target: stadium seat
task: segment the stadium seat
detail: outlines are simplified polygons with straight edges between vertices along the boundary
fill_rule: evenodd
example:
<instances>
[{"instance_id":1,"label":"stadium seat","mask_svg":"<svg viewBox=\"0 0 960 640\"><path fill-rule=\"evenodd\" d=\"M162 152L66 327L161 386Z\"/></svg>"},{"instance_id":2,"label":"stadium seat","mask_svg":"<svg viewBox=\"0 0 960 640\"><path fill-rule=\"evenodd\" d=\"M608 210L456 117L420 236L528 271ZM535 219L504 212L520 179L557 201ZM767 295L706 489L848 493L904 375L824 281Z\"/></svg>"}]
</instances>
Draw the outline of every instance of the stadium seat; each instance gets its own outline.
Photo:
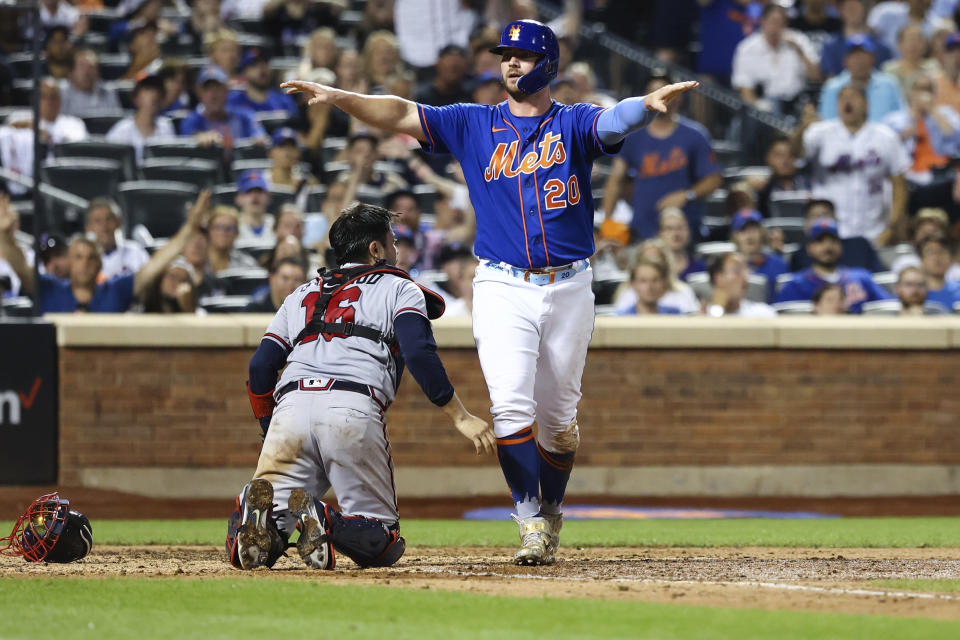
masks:
<instances>
[{"instance_id":1,"label":"stadium seat","mask_svg":"<svg viewBox=\"0 0 960 640\"><path fill-rule=\"evenodd\" d=\"M14 297L12 298L0 298L0 317L29 317L33 315L33 301L28 297Z\"/></svg>"},{"instance_id":2,"label":"stadium seat","mask_svg":"<svg viewBox=\"0 0 960 640\"><path fill-rule=\"evenodd\" d=\"M433 185L425 184L421 184L412 186L412 190L416 198L418 206L421 212L426 213L435 213L437 196L437 190Z\"/></svg>"},{"instance_id":3,"label":"stadium seat","mask_svg":"<svg viewBox=\"0 0 960 640\"><path fill-rule=\"evenodd\" d=\"M901 243L893 246L881 247L877 248L878 260L889 269L898 258L905 256L916 255L916 251L913 245L909 243Z\"/></svg>"},{"instance_id":4,"label":"stadium seat","mask_svg":"<svg viewBox=\"0 0 960 640\"><path fill-rule=\"evenodd\" d=\"M178 231L186 219L187 206L195 200L198 190L195 185L181 182L144 180L121 183L118 187L118 193L121 206L124 211L125 233L128 237L134 228L141 224L155 238L170 237Z\"/></svg>"},{"instance_id":5,"label":"stadium seat","mask_svg":"<svg viewBox=\"0 0 960 640\"><path fill-rule=\"evenodd\" d=\"M13 75L15 79L28 79L32 77L33 54L29 53L11 53L7 58L7 62L11 68ZM41 73L43 73L44 64L41 60Z\"/></svg>"},{"instance_id":6,"label":"stadium seat","mask_svg":"<svg viewBox=\"0 0 960 640\"><path fill-rule=\"evenodd\" d=\"M330 137L323 140L321 148L321 154L324 163L334 161L342 150L346 147L347 139L342 137Z\"/></svg>"},{"instance_id":7,"label":"stadium seat","mask_svg":"<svg viewBox=\"0 0 960 640\"><path fill-rule=\"evenodd\" d=\"M114 125L129 114L122 111L108 111L110 112L100 113L93 115L86 115L81 117L90 135L106 135Z\"/></svg>"},{"instance_id":8,"label":"stadium seat","mask_svg":"<svg viewBox=\"0 0 960 640\"><path fill-rule=\"evenodd\" d=\"M724 169L723 174L724 185L728 188L746 179L753 177L760 177L765 178L771 176L771 169L766 166L732 166Z\"/></svg>"},{"instance_id":9,"label":"stadium seat","mask_svg":"<svg viewBox=\"0 0 960 640\"><path fill-rule=\"evenodd\" d=\"M771 306L777 311L779 315L812 315L814 307L813 303L809 301L789 301L785 302L775 303Z\"/></svg>"},{"instance_id":10,"label":"stadium seat","mask_svg":"<svg viewBox=\"0 0 960 640\"><path fill-rule=\"evenodd\" d=\"M714 140L712 143L712 149L720 165L724 167L735 166L739 164L741 159L742 151L741 147L739 143L725 140Z\"/></svg>"},{"instance_id":11,"label":"stadium seat","mask_svg":"<svg viewBox=\"0 0 960 640\"><path fill-rule=\"evenodd\" d=\"M804 223L802 218L769 218L762 221L763 226L768 230L777 229L781 230L783 234L785 243L798 243L803 244L806 240L804 228Z\"/></svg>"},{"instance_id":12,"label":"stadium seat","mask_svg":"<svg viewBox=\"0 0 960 640\"><path fill-rule=\"evenodd\" d=\"M702 226L706 231L707 237L716 240L723 240L729 237L730 227L730 222L726 217L706 216L702 220Z\"/></svg>"},{"instance_id":13,"label":"stadium seat","mask_svg":"<svg viewBox=\"0 0 960 640\"><path fill-rule=\"evenodd\" d=\"M898 315L902 307L899 300L879 300L877 301L865 302L862 306L862 314L873 316L894 316Z\"/></svg>"},{"instance_id":14,"label":"stadium seat","mask_svg":"<svg viewBox=\"0 0 960 640\"><path fill-rule=\"evenodd\" d=\"M235 207L236 205L235 199L237 194L237 188L235 183L227 183L223 184L215 185L213 192L213 199L214 205L223 205Z\"/></svg>"},{"instance_id":15,"label":"stadium seat","mask_svg":"<svg viewBox=\"0 0 960 640\"><path fill-rule=\"evenodd\" d=\"M41 176L44 181L67 192L88 200L98 197L107 196L113 197L121 177L121 165L117 160L93 157L60 157L42 162Z\"/></svg>"},{"instance_id":16,"label":"stadium seat","mask_svg":"<svg viewBox=\"0 0 960 640\"><path fill-rule=\"evenodd\" d=\"M235 143L233 150L233 157L234 161L251 160L266 160L268 151L266 145L258 144L248 138Z\"/></svg>"},{"instance_id":17,"label":"stadium seat","mask_svg":"<svg viewBox=\"0 0 960 640\"><path fill-rule=\"evenodd\" d=\"M754 273L748 276L748 286L745 298L752 301L766 303L768 298L768 280L766 276Z\"/></svg>"},{"instance_id":18,"label":"stadium seat","mask_svg":"<svg viewBox=\"0 0 960 640\"><path fill-rule=\"evenodd\" d=\"M136 163L135 149L130 145L116 143L100 138L91 137L83 141L57 144L54 148L55 156L64 158L89 157L114 160L120 163L122 172L121 179L132 180L136 178Z\"/></svg>"},{"instance_id":19,"label":"stadium seat","mask_svg":"<svg viewBox=\"0 0 960 640\"><path fill-rule=\"evenodd\" d=\"M291 187L280 185L273 185L270 190L271 200L270 211L278 211L280 207L286 204L296 204L296 191Z\"/></svg>"},{"instance_id":20,"label":"stadium seat","mask_svg":"<svg viewBox=\"0 0 960 640\"><path fill-rule=\"evenodd\" d=\"M126 53L120 53L118 54L103 54L99 56L99 69L102 80L107 81L117 80L125 74L130 65L130 56Z\"/></svg>"},{"instance_id":21,"label":"stadium seat","mask_svg":"<svg viewBox=\"0 0 960 640\"><path fill-rule=\"evenodd\" d=\"M894 293L893 289L897 281L897 274L888 271L886 272L877 272L872 275L874 282L884 288L888 292L892 294Z\"/></svg>"},{"instance_id":22,"label":"stadium seat","mask_svg":"<svg viewBox=\"0 0 960 640\"><path fill-rule=\"evenodd\" d=\"M256 290L268 284L268 273L266 270L257 268L237 268L221 271L216 276L217 280L223 285L227 295L234 296L249 296Z\"/></svg>"},{"instance_id":23,"label":"stadium seat","mask_svg":"<svg viewBox=\"0 0 960 640\"><path fill-rule=\"evenodd\" d=\"M710 281L709 272L699 272L689 273L686 279L686 283L692 288L698 299L703 300L710 300L712 296L712 286Z\"/></svg>"},{"instance_id":24,"label":"stadium seat","mask_svg":"<svg viewBox=\"0 0 960 640\"><path fill-rule=\"evenodd\" d=\"M141 166L141 172L145 180L176 181L193 184L199 189L213 187L218 179L219 165L214 161L199 159L151 157L146 158Z\"/></svg>"},{"instance_id":25,"label":"stadium seat","mask_svg":"<svg viewBox=\"0 0 960 640\"><path fill-rule=\"evenodd\" d=\"M734 252L738 249L735 244L731 242L701 242L694 246L694 254L701 259L707 259L711 256L730 252Z\"/></svg>"},{"instance_id":26,"label":"stadium seat","mask_svg":"<svg viewBox=\"0 0 960 640\"><path fill-rule=\"evenodd\" d=\"M275 247L275 241L264 242L259 240L252 240L243 241L239 240L235 243L234 248L250 256L259 261L264 255L270 253Z\"/></svg>"},{"instance_id":27,"label":"stadium seat","mask_svg":"<svg viewBox=\"0 0 960 640\"><path fill-rule=\"evenodd\" d=\"M341 173L345 173L350 171L351 167L349 163L342 161L329 161L324 163L323 168L323 175L322 179L325 184L329 184L337 180L337 179Z\"/></svg>"},{"instance_id":28,"label":"stadium seat","mask_svg":"<svg viewBox=\"0 0 960 640\"><path fill-rule=\"evenodd\" d=\"M770 198L770 209L771 217L776 218L804 218L804 213L803 209L810 198L809 192L803 191L785 192L773 193Z\"/></svg>"},{"instance_id":29,"label":"stadium seat","mask_svg":"<svg viewBox=\"0 0 960 640\"><path fill-rule=\"evenodd\" d=\"M208 313L230 313L243 312L249 302L249 296L213 296L199 299L199 306Z\"/></svg>"},{"instance_id":30,"label":"stadium seat","mask_svg":"<svg viewBox=\"0 0 960 640\"><path fill-rule=\"evenodd\" d=\"M595 316L600 317L606 317L613 316L617 315L615 306L611 304L599 304L595 306Z\"/></svg>"},{"instance_id":31,"label":"stadium seat","mask_svg":"<svg viewBox=\"0 0 960 640\"><path fill-rule=\"evenodd\" d=\"M218 146L199 146L192 138L184 137L179 137L159 141L147 142L144 147L144 157L184 157L220 161L223 156L223 149Z\"/></svg>"},{"instance_id":32,"label":"stadium seat","mask_svg":"<svg viewBox=\"0 0 960 640\"><path fill-rule=\"evenodd\" d=\"M256 113L256 119L264 128L268 134L272 134L274 130L283 126L287 126L290 121L290 116L286 111L280 110L275 111L264 111Z\"/></svg>"},{"instance_id":33,"label":"stadium seat","mask_svg":"<svg viewBox=\"0 0 960 640\"><path fill-rule=\"evenodd\" d=\"M789 273L784 273L777 276L775 288L776 293L779 293L785 285L793 279L794 275L795 274L787 272Z\"/></svg>"},{"instance_id":34,"label":"stadium seat","mask_svg":"<svg viewBox=\"0 0 960 640\"><path fill-rule=\"evenodd\" d=\"M958 314L960 314L960 301L954 303L953 308L953 313Z\"/></svg>"},{"instance_id":35,"label":"stadium seat","mask_svg":"<svg viewBox=\"0 0 960 640\"><path fill-rule=\"evenodd\" d=\"M320 212L326 199L326 187L323 185L318 185L308 189L307 194L307 202L306 207L308 211L316 212Z\"/></svg>"},{"instance_id":36,"label":"stadium seat","mask_svg":"<svg viewBox=\"0 0 960 640\"><path fill-rule=\"evenodd\" d=\"M384 206L385 195L381 189L367 185L359 185L356 191L356 200L366 203L378 206Z\"/></svg>"},{"instance_id":37,"label":"stadium seat","mask_svg":"<svg viewBox=\"0 0 960 640\"><path fill-rule=\"evenodd\" d=\"M716 189L705 201L705 216L720 219L727 220L726 209L726 199L729 193L724 189Z\"/></svg>"},{"instance_id":38,"label":"stadium seat","mask_svg":"<svg viewBox=\"0 0 960 640\"><path fill-rule=\"evenodd\" d=\"M927 301L924 305L924 311L925 315L946 315L952 312L946 307L937 302L931 301Z\"/></svg>"}]
</instances>

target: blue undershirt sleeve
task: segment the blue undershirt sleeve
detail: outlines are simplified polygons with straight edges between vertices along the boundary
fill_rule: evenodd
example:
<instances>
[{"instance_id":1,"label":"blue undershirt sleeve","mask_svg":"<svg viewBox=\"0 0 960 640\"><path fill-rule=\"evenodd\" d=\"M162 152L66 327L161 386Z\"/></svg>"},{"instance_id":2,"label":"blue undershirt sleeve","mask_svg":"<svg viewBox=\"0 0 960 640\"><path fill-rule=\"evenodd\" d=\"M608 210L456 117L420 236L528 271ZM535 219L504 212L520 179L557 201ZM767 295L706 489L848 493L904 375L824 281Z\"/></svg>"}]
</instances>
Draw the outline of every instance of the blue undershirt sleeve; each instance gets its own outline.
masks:
<instances>
[{"instance_id":1,"label":"blue undershirt sleeve","mask_svg":"<svg viewBox=\"0 0 960 640\"><path fill-rule=\"evenodd\" d=\"M394 330L406 365L415 379L432 403L441 407L447 404L453 396L454 389L448 378L442 363L436 352L436 345L429 320L419 313L410 312L401 314L394 320Z\"/></svg>"},{"instance_id":2,"label":"blue undershirt sleeve","mask_svg":"<svg viewBox=\"0 0 960 640\"><path fill-rule=\"evenodd\" d=\"M614 106L602 112L598 118L596 125L598 138L605 145L612 145L620 142L629 134L642 128L649 124L658 112L646 110L643 97L631 97L621 101Z\"/></svg>"},{"instance_id":3,"label":"blue undershirt sleeve","mask_svg":"<svg viewBox=\"0 0 960 640\"><path fill-rule=\"evenodd\" d=\"M261 395L273 390L277 382L279 370L286 364L286 351L272 340L264 339L251 359L249 366L249 377L250 389L254 394Z\"/></svg>"}]
</instances>

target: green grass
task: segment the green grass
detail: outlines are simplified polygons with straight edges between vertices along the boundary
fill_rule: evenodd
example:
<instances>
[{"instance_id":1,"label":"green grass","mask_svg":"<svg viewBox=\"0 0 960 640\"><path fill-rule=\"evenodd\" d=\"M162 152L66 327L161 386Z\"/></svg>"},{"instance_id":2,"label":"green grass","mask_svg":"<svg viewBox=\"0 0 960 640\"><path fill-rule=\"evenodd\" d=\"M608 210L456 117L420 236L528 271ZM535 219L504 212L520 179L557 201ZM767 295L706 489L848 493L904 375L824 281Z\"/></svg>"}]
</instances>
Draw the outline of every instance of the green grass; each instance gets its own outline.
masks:
<instances>
[{"instance_id":1,"label":"green grass","mask_svg":"<svg viewBox=\"0 0 960 640\"><path fill-rule=\"evenodd\" d=\"M886 579L870 581L870 584L885 587L910 591L936 592L947 593L960 593L960 579Z\"/></svg>"},{"instance_id":2,"label":"green grass","mask_svg":"<svg viewBox=\"0 0 960 640\"><path fill-rule=\"evenodd\" d=\"M960 518L843 518L819 520L736 519L714 520L646 520L570 521L565 523L562 538L564 546L688 546L699 547L722 546L763 546L836 548L853 547L943 547L960 546ZM97 520L93 522L95 543L114 545L171 544L184 545L221 545L225 539L226 518L214 520L135 520ZM510 521L402 520L402 531L411 546L510 546L516 543L516 527ZM13 524L2 523L0 530L9 531Z\"/></svg>"},{"instance_id":3,"label":"green grass","mask_svg":"<svg viewBox=\"0 0 960 640\"><path fill-rule=\"evenodd\" d=\"M578 599L529 598L525 599L430 590L337 585L244 578L196 580L112 578L114 579L0 579L0 639L33 640L50 629L50 623L71 638L104 640L138 638L216 639L296 637L492 639L639 638L712 640L768 638L787 640L834 638L873 640L879 638L938 640L960 638L960 623L928 620L797 612L778 612ZM49 608L48 617L36 616L43 603Z\"/></svg>"}]
</instances>

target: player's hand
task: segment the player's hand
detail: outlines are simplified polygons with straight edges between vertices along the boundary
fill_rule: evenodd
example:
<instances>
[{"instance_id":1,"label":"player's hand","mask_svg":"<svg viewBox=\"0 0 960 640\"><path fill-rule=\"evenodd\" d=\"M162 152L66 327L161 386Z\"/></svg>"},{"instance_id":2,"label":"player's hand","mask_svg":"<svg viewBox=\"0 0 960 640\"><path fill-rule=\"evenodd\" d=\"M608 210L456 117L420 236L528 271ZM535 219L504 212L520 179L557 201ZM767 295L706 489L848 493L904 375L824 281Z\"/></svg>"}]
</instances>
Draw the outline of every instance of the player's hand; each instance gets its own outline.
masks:
<instances>
[{"instance_id":1,"label":"player's hand","mask_svg":"<svg viewBox=\"0 0 960 640\"><path fill-rule=\"evenodd\" d=\"M492 427L485 421L471 414L468 413L461 418L454 420L455 427L474 444L478 456L482 453L493 453L496 449L496 441L494 436Z\"/></svg>"},{"instance_id":2,"label":"player's hand","mask_svg":"<svg viewBox=\"0 0 960 640\"><path fill-rule=\"evenodd\" d=\"M307 104L310 106L318 104L330 104L332 97L336 89L328 86L312 82L295 80L282 83L280 87L286 90L286 94L294 94L302 92L309 98Z\"/></svg>"},{"instance_id":3,"label":"player's hand","mask_svg":"<svg viewBox=\"0 0 960 640\"><path fill-rule=\"evenodd\" d=\"M699 82L695 81L686 81L688 82L675 83L667 85L643 97L646 110L667 113L667 105L672 101L684 93L699 86Z\"/></svg>"}]
</instances>

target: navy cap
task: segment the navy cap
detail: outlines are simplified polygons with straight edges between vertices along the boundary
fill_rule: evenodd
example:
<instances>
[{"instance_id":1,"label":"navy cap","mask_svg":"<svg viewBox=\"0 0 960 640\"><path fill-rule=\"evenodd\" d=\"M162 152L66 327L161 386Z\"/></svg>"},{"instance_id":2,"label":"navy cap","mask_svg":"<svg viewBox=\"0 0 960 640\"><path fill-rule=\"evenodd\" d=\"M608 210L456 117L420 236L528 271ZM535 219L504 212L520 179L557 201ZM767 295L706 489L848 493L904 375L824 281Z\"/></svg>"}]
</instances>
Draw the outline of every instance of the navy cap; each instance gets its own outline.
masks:
<instances>
[{"instance_id":1,"label":"navy cap","mask_svg":"<svg viewBox=\"0 0 960 640\"><path fill-rule=\"evenodd\" d=\"M258 62L266 62L270 59L260 47L251 47L245 51L239 63L238 68L241 73L243 71L248 67Z\"/></svg>"},{"instance_id":2,"label":"navy cap","mask_svg":"<svg viewBox=\"0 0 960 640\"><path fill-rule=\"evenodd\" d=\"M856 49L860 49L867 52L876 55L876 46L872 39L867 34L855 34L845 39L845 52L847 54Z\"/></svg>"},{"instance_id":3,"label":"navy cap","mask_svg":"<svg viewBox=\"0 0 960 640\"><path fill-rule=\"evenodd\" d=\"M197 79L197 85L203 85L212 80L225 85L229 83L229 76L220 67L211 65L202 70Z\"/></svg>"},{"instance_id":4,"label":"navy cap","mask_svg":"<svg viewBox=\"0 0 960 640\"><path fill-rule=\"evenodd\" d=\"M829 218L818 218L812 225L808 232L808 241L814 241L825 235L831 235L839 239L839 234L837 225L835 221Z\"/></svg>"},{"instance_id":5,"label":"navy cap","mask_svg":"<svg viewBox=\"0 0 960 640\"><path fill-rule=\"evenodd\" d=\"M763 220L762 216L758 211L750 209L741 209L734 215L731 226L733 231L741 231L747 224L754 223L761 225Z\"/></svg>"},{"instance_id":6,"label":"navy cap","mask_svg":"<svg viewBox=\"0 0 960 640\"><path fill-rule=\"evenodd\" d=\"M246 170L241 175L237 182L238 192L242 194L256 188L266 191L268 190L266 182L261 171L257 170Z\"/></svg>"},{"instance_id":7,"label":"navy cap","mask_svg":"<svg viewBox=\"0 0 960 640\"><path fill-rule=\"evenodd\" d=\"M298 140L296 132L291 127L280 127L273 132L272 139L272 145L277 146L286 142L291 141L296 144Z\"/></svg>"}]
</instances>

